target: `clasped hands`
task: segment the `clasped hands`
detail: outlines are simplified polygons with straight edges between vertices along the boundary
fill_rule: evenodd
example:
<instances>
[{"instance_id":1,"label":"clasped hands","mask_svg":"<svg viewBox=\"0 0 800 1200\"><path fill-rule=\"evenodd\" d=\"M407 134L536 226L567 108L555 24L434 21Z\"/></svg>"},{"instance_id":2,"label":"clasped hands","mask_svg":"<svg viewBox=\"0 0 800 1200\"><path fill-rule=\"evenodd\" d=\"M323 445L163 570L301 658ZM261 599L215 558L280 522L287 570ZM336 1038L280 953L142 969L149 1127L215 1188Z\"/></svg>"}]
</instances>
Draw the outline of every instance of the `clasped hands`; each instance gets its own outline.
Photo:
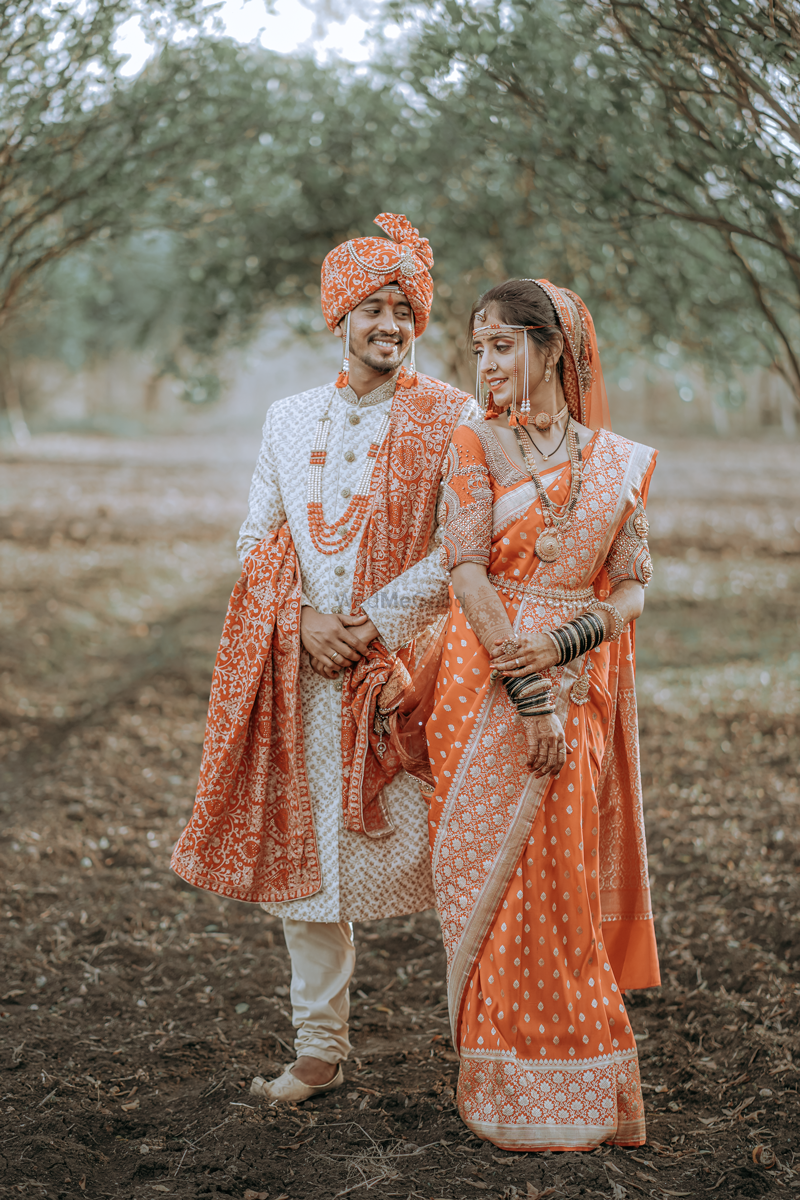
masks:
<instances>
[{"instance_id":1,"label":"clasped hands","mask_svg":"<svg viewBox=\"0 0 800 1200\"><path fill-rule=\"evenodd\" d=\"M554 643L546 634L539 633L514 639L517 649L511 650L505 649L506 639L498 637L490 654L492 669L507 678L518 678L544 671L557 663L559 655ZM559 772L566 760L565 734L560 720L554 713L546 716L521 717L526 737L528 762L535 777L539 778Z\"/></svg>"},{"instance_id":2,"label":"clasped hands","mask_svg":"<svg viewBox=\"0 0 800 1200\"><path fill-rule=\"evenodd\" d=\"M330 679L336 678L343 667L355 664L365 655L370 644L379 634L375 624L364 614L355 615L320 613L307 604L301 611L301 642L308 654L312 668L320 676Z\"/></svg>"}]
</instances>

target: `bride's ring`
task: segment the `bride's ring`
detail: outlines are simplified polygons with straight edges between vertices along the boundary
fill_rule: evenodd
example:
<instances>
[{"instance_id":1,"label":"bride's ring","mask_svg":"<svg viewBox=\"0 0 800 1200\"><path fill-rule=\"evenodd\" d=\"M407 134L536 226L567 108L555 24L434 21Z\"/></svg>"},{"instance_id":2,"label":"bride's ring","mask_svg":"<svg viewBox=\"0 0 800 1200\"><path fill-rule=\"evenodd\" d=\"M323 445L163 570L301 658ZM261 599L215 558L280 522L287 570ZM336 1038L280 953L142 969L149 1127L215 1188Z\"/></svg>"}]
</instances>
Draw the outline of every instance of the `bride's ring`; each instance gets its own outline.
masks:
<instances>
[{"instance_id":1,"label":"bride's ring","mask_svg":"<svg viewBox=\"0 0 800 1200\"><path fill-rule=\"evenodd\" d=\"M334 651L332 652L331 653L331 657L332 659L336 659L339 655L338 656L338 652Z\"/></svg>"},{"instance_id":2,"label":"bride's ring","mask_svg":"<svg viewBox=\"0 0 800 1200\"><path fill-rule=\"evenodd\" d=\"M515 661L516 666L518 669L520 665L520 661L519 658L516 658Z\"/></svg>"}]
</instances>

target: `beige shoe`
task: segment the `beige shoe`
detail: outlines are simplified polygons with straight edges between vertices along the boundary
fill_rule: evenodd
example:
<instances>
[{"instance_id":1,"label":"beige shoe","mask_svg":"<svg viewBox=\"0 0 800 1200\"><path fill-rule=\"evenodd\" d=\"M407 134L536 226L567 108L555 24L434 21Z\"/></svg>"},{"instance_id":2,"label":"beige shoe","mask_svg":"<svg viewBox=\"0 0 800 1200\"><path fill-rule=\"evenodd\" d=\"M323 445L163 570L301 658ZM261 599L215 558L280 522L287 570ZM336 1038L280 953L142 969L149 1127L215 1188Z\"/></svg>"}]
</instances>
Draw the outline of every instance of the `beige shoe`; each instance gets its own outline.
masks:
<instances>
[{"instance_id":1,"label":"beige shoe","mask_svg":"<svg viewBox=\"0 0 800 1200\"><path fill-rule=\"evenodd\" d=\"M256 1076L250 1085L250 1094L271 1103L278 1102L298 1103L341 1086L345 1082L341 1062L332 1080L322 1085L307 1085L292 1072L293 1063L286 1067L282 1075L268 1082L262 1076Z\"/></svg>"}]
</instances>

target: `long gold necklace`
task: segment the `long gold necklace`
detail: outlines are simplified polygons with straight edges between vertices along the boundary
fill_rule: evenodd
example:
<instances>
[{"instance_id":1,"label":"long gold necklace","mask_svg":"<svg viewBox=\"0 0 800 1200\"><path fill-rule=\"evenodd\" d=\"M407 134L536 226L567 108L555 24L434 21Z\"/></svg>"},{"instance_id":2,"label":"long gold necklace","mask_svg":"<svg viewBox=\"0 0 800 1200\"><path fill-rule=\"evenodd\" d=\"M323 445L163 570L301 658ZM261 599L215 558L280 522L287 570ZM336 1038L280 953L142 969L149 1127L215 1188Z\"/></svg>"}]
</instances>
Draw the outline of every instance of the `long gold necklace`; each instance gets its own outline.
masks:
<instances>
[{"instance_id":1,"label":"long gold necklace","mask_svg":"<svg viewBox=\"0 0 800 1200\"><path fill-rule=\"evenodd\" d=\"M519 428L513 429L516 439L537 491L541 503L544 527L535 544L535 552L541 561L549 563L556 561L562 554L561 536L564 528L570 520L580 495L582 479L582 467L581 454L577 434L569 419L567 429L567 446L571 470L570 492L566 505L554 505L541 479Z\"/></svg>"}]
</instances>

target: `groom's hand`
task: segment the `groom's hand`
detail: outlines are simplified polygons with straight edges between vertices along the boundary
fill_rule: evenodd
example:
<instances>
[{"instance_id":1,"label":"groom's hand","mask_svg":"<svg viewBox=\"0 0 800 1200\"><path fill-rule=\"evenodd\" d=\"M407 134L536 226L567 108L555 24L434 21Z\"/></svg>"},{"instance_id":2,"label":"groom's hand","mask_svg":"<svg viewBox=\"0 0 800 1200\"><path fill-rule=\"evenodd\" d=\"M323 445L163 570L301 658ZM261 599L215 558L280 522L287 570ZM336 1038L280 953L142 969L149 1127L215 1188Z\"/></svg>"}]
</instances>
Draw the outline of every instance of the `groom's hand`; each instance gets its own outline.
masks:
<instances>
[{"instance_id":1,"label":"groom's hand","mask_svg":"<svg viewBox=\"0 0 800 1200\"><path fill-rule=\"evenodd\" d=\"M301 612L301 641L310 658L312 667L317 673L331 679L336 677L342 667L356 663L366 651L369 641L364 644L362 630L367 625L375 629L366 616L349 616L342 614L329 614L319 613L307 604ZM377 634L376 629L369 640Z\"/></svg>"},{"instance_id":2,"label":"groom's hand","mask_svg":"<svg viewBox=\"0 0 800 1200\"><path fill-rule=\"evenodd\" d=\"M352 616L348 615L342 615L341 620L344 625L349 627L349 631L356 640L362 655L366 653L372 641L379 637L379 631L372 621L365 614L361 613Z\"/></svg>"}]
</instances>

